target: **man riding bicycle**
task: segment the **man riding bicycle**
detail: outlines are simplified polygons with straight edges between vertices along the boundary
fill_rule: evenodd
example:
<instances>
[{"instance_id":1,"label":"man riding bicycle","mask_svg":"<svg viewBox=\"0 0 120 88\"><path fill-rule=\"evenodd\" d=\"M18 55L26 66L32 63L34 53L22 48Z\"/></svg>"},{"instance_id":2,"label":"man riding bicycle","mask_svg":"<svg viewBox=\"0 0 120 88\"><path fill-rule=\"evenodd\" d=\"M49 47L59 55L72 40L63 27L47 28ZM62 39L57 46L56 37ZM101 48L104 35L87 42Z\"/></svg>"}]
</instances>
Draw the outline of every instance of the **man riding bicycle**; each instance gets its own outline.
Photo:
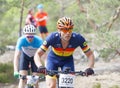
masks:
<instances>
[{"instance_id":1,"label":"man riding bicycle","mask_svg":"<svg viewBox=\"0 0 120 88\"><path fill-rule=\"evenodd\" d=\"M41 46L42 42L42 39L38 36L35 35L36 31L36 28L32 25L26 25L23 29L23 31L24 35L18 39L15 52L14 57L14 75L17 79L18 78L20 77L19 74L22 76L27 76L29 68L29 65L31 65L31 68L33 75L38 75L37 71L37 67L34 62L33 57L37 49ZM24 80L21 78L20 78L19 83L19 84L18 88L25 88L26 80ZM38 84L36 84L36 88L38 88Z\"/></svg>"},{"instance_id":2,"label":"man riding bicycle","mask_svg":"<svg viewBox=\"0 0 120 88\"><path fill-rule=\"evenodd\" d=\"M48 55L48 57L46 63L46 69L49 70L58 70L59 66L63 71L66 67L70 67L71 71L73 71L75 70L74 67L73 53L75 49L79 46L80 46L82 50L89 59L89 64L87 69L85 71L87 76L88 75L93 74L94 72L92 68L94 67L94 56L92 51L89 47L84 37L81 35L77 33L74 33L73 30L74 25L72 21L69 17L64 17L60 18L57 22L57 26L58 32L51 33L46 39L46 41L44 41L42 46L38 49L34 57L35 62L38 68L39 73L40 72L44 72L45 69L43 68L42 64L39 59L41 59L37 57L40 57L45 53L49 46L51 46L51 49ZM48 75L46 77L47 88L56 88L56 76L52 76Z\"/></svg>"}]
</instances>

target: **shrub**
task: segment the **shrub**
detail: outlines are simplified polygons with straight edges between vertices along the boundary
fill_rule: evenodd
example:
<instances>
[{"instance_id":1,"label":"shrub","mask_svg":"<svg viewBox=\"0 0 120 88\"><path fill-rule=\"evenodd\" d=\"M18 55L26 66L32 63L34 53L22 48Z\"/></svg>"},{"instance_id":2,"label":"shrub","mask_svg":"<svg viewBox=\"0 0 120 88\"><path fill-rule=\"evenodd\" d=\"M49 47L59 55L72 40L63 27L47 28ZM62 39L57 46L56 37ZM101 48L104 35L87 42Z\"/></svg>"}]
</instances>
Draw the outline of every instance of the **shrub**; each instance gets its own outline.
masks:
<instances>
[{"instance_id":1,"label":"shrub","mask_svg":"<svg viewBox=\"0 0 120 88\"><path fill-rule=\"evenodd\" d=\"M101 88L101 84L99 83L95 83L97 84L93 85L93 88Z\"/></svg>"},{"instance_id":2,"label":"shrub","mask_svg":"<svg viewBox=\"0 0 120 88\"><path fill-rule=\"evenodd\" d=\"M15 78L13 76L13 64L11 63L4 63L6 64L0 63L0 83L10 83L15 82Z\"/></svg>"}]
</instances>

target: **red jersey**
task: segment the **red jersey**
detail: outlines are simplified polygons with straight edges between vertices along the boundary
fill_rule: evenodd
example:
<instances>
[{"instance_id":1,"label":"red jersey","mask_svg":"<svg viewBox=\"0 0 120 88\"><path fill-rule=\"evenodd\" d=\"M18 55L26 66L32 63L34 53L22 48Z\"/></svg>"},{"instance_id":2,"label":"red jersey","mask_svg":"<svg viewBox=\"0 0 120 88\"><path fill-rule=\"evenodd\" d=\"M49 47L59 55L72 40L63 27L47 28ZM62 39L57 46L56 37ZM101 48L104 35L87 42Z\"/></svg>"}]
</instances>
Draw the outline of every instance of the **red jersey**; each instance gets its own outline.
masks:
<instances>
[{"instance_id":1,"label":"red jersey","mask_svg":"<svg viewBox=\"0 0 120 88\"><path fill-rule=\"evenodd\" d=\"M48 15L47 14L46 12L39 13L41 12L37 12L35 15L36 20L37 19L40 19ZM42 20L44 21L37 21L37 26L46 26L46 20Z\"/></svg>"}]
</instances>

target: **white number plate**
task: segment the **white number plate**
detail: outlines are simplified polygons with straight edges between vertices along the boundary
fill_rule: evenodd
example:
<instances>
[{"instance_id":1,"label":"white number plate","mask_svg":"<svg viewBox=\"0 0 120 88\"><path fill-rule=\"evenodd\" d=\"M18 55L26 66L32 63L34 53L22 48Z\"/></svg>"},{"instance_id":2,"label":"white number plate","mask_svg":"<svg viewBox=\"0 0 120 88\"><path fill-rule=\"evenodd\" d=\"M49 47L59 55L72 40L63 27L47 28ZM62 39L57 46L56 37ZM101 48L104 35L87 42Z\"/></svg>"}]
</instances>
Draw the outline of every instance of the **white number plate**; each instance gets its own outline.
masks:
<instances>
[{"instance_id":1,"label":"white number plate","mask_svg":"<svg viewBox=\"0 0 120 88\"><path fill-rule=\"evenodd\" d=\"M60 74L59 81L59 87L74 87L74 81L75 75L69 74Z\"/></svg>"}]
</instances>

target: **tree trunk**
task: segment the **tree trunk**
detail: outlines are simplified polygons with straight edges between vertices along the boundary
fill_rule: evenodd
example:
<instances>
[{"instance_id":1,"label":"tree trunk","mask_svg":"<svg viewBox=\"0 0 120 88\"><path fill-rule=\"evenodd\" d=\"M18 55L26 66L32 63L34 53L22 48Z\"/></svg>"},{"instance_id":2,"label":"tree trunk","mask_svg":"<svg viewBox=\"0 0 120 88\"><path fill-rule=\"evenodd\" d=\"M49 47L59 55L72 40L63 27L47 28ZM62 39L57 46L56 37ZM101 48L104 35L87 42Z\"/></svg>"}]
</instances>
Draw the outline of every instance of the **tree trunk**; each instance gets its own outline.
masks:
<instances>
[{"instance_id":1,"label":"tree trunk","mask_svg":"<svg viewBox=\"0 0 120 88\"><path fill-rule=\"evenodd\" d=\"M21 0L21 8L20 15L21 13L20 17L20 21L19 32L19 38L22 34L21 35L22 28L22 24L23 16L24 4L24 0Z\"/></svg>"}]
</instances>

